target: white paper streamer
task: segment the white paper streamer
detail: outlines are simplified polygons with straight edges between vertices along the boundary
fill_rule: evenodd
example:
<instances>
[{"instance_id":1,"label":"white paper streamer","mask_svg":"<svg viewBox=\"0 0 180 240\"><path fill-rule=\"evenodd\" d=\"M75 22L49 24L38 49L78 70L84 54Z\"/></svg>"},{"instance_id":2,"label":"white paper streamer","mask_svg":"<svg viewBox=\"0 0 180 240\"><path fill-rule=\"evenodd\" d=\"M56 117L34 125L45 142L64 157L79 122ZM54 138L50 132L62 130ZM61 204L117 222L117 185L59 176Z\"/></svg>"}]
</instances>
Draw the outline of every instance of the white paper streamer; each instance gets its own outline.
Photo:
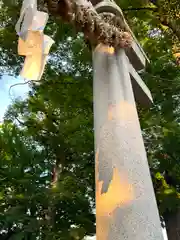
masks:
<instances>
[{"instance_id":1,"label":"white paper streamer","mask_svg":"<svg viewBox=\"0 0 180 240\"><path fill-rule=\"evenodd\" d=\"M32 21L32 25L30 26L29 30L38 31L44 31L44 29L47 23L49 17L47 13L41 11L37 11L34 16Z\"/></svg>"},{"instance_id":2,"label":"white paper streamer","mask_svg":"<svg viewBox=\"0 0 180 240\"><path fill-rule=\"evenodd\" d=\"M48 35L44 35L44 45L43 43L44 46L43 47L44 51L43 49L43 54L44 54L48 55L51 47L54 43L54 40L50 37Z\"/></svg>"},{"instance_id":3,"label":"white paper streamer","mask_svg":"<svg viewBox=\"0 0 180 240\"><path fill-rule=\"evenodd\" d=\"M36 55L32 55L26 56L23 68L20 74L21 76L22 77L26 79L33 80L41 80L39 79L41 67L42 61L42 55L38 55L40 54Z\"/></svg>"},{"instance_id":4,"label":"white paper streamer","mask_svg":"<svg viewBox=\"0 0 180 240\"><path fill-rule=\"evenodd\" d=\"M22 77L31 80L40 80L44 70L47 61L47 57L49 53L51 47L54 42L52 38L44 34L43 32L46 25L49 17L47 13L41 11L37 11L37 0L24 0L22 8L21 7L20 17L16 25L16 31L19 36L18 45L18 55L26 56L23 68L20 74Z\"/></svg>"},{"instance_id":5,"label":"white paper streamer","mask_svg":"<svg viewBox=\"0 0 180 240\"><path fill-rule=\"evenodd\" d=\"M33 18L37 11L37 0L24 0L21 10L19 19L15 27L17 34L23 38L24 39L26 39L26 34L29 28L32 24Z\"/></svg>"},{"instance_id":6,"label":"white paper streamer","mask_svg":"<svg viewBox=\"0 0 180 240\"><path fill-rule=\"evenodd\" d=\"M30 56L27 56L24 63L24 66L20 74L20 76L24 78L24 79L28 79L32 80L37 81L41 80L47 60L48 55L43 55L43 57L39 55L38 56L34 55Z\"/></svg>"},{"instance_id":7,"label":"white paper streamer","mask_svg":"<svg viewBox=\"0 0 180 240\"><path fill-rule=\"evenodd\" d=\"M42 54L43 50L43 48L44 34L39 31L28 31L27 34L27 39L25 41L20 38L19 37L18 46L18 54L24 56L36 54Z\"/></svg>"},{"instance_id":8,"label":"white paper streamer","mask_svg":"<svg viewBox=\"0 0 180 240\"><path fill-rule=\"evenodd\" d=\"M44 35L43 46L42 60L41 62L40 73L38 79L39 80L40 80L43 74L45 66L47 61L47 57L49 53L51 47L54 42L54 40L50 37L46 35Z\"/></svg>"},{"instance_id":9,"label":"white paper streamer","mask_svg":"<svg viewBox=\"0 0 180 240\"><path fill-rule=\"evenodd\" d=\"M40 80L44 71L44 70L47 60L48 55L51 47L54 42L54 40L50 37L46 35L44 35L43 53L41 54L36 54L35 51L33 55L27 55L24 64L24 66L20 74L22 78L33 80Z\"/></svg>"}]
</instances>

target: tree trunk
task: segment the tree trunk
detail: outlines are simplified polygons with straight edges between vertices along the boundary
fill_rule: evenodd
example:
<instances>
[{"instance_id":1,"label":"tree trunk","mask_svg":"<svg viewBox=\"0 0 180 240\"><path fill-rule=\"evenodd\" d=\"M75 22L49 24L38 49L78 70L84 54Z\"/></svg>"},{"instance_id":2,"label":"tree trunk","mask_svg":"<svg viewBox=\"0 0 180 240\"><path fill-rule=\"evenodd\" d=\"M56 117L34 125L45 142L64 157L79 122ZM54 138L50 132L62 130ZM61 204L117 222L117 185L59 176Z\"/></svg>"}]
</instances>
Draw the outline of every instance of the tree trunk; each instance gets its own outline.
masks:
<instances>
[{"instance_id":1,"label":"tree trunk","mask_svg":"<svg viewBox=\"0 0 180 240\"><path fill-rule=\"evenodd\" d=\"M180 240L180 207L176 212L172 214L165 218L166 227L168 238L168 240Z\"/></svg>"}]
</instances>

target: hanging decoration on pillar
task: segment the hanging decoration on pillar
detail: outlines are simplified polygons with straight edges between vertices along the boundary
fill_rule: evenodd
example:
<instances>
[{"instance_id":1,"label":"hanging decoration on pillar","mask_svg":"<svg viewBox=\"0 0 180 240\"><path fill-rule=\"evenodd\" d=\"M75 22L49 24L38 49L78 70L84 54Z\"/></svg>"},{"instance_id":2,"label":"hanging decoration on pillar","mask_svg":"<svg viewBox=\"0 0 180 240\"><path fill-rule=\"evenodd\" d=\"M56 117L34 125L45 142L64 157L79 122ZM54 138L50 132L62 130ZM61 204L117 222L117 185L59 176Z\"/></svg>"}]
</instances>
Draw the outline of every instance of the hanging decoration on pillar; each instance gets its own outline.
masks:
<instances>
[{"instance_id":1,"label":"hanging decoration on pillar","mask_svg":"<svg viewBox=\"0 0 180 240\"><path fill-rule=\"evenodd\" d=\"M43 32L48 20L48 15L46 12L38 11L37 8L37 0L24 0L20 14L20 16L15 28L17 33L19 37L18 44L18 55L25 56L25 60L23 68L20 74L23 78L30 80L40 80L42 76L47 60L48 55L51 47L54 42L52 38L44 34Z\"/></svg>"}]
</instances>

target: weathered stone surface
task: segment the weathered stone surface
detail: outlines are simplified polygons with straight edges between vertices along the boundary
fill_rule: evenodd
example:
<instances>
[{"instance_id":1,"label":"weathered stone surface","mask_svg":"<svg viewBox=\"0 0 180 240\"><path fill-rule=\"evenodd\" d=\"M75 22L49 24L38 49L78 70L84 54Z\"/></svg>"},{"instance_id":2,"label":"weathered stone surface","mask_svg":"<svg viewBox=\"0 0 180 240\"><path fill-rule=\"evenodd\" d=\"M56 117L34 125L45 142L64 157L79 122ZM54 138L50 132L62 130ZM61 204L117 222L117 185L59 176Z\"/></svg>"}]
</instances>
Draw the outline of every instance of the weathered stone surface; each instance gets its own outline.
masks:
<instances>
[{"instance_id":1,"label":"weathered stone surface","mask_svg":"<svg viewBox=\"0 0 180 240\"><path fill-rule=\"evenodd\" d=\"M136 102L137 102L141 105L140 106L146 107L150 107L152 105L153 101L153 99L150 91L137 72L129 62L129 71L131 79L131 83L132 85L135 98Z\"/></svg>"},{"instance_id":2,"label":"weathered stone surface","mask_svg":"<svg viewBox=\"0 0 180 240\"><path fill-rule=\"evenodd\" d=\"M105 52L105 48L100 48L95 50L93 57L94 67L94 117L95 139L96 163L96 213L97 225L96 240L163 240L159 216L153 188L143 141L130 78L129 71L129 63L123 49L119 50L117 54L109 49Z\"/></svg>"}]
</instances>

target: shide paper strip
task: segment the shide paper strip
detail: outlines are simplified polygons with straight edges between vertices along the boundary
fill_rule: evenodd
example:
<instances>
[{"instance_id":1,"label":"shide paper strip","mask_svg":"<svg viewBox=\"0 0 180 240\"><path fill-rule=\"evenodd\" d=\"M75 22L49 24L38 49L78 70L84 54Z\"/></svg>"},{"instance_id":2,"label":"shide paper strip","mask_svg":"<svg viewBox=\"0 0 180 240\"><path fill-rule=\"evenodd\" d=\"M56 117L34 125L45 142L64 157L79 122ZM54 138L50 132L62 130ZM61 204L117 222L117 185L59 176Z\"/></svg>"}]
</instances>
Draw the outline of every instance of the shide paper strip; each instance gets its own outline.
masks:
<instances>
[{"instance_id":1,"label":"shide paper strip","mask_svg":"<svg viewBox=\"0 0 180 240\"><path fill-rule=\"evenodd\" d=\"M48 20L48 14L44 12L37 11L37 0L24 0L23 5L21 9L20 17L16 25L16 31L19 36L18 47L18 54L26 57L23 68L20 75L25 79L34 80L40 80L44 70L47 59L47 56L54 41L49 37L43 33L46 24ZM79 5L83 5L88 8L93 8L92 4L88 1L84 0L78 0Z\"/></svg>"},{"instance_id":2,"label":"shide paper strip","mask_svg":"<svg viewBox=\"0 0 180 240\"><path fill-rule=\"evenodd\" d=\"M42 59L42 55L37 55L39 54L35 55L36 54L32 55L26 56L23 68L20 74L21 76L22 77L26 79L35 80L40 80L39 78L41 69Z\"/></svg>"},{"instance_id":3,"label":"shide paper strip","mask_svg":"<svg viewBox=\"0 0 180 240\"><path fill-rule=\"evenodd\" d=\"M43 54L48 55L51 47L54 43L54 40L50 37L48 35L44 35L43 47L44 51Z\"/></svg>"},{"instance_id":4,"label":"shide paper strip","mask_svg":"<svg viewBox=\"0 0 180 240\"><path fill-rule=\"evenodd\" d=\"M32 24L33 18L37 11L37 0L24 0L21 10L19 19L15 27L17 34L22 37L21 38L25 40L27 36L27 32L30 27Z\"/></svg>"},{"instance_id":5,"label":"shide paper strip","mask_svg":"<svg viewBox=\"0 0 180 240\"><path fill-rule=\"evenodd\" d=\"M18 54L22 56L24 56L36 54L42 54L43 48L44 34L38 31L32 31L28 30L27 34L27 38L26 41L25 41L20 38L19 37L18 46Z\"/></svg>"},{"instance_id":6,"label":"shide paper strip","mask_svg":"<svg viewBox=\"0 0 180 240\"><path fill-rule=\"evenodd\" d=\"M47 23L49 17L47 13L41 11L37 11L35 15L34 16L31 27L30 26L30 30L36 31L40 30L38 31L44 31L44 29Z\"/></svg>"},{"instance_id":7,"label":"shide paper strip","mask_svg":"<svg viewBox=\"0 0 180 240\"><path fill-rule=\"evenodd\" d=\"M39 11L37 11L37 0L24 0L19 19L16 25L16 31L19 36L18 45L18 54L26 57L23 68L20 74L23 78L30 80L40 80L44 70L47 60L47 56L54 41L48 36L43 33L45 27L47 23L49 17L47 13Z\"/></svg>"},{"instance_id":8,"label":"shide paper strip","mask_svg":"<svg viewBox=\"0 0 180 240\"><path fill-rule=\"evenodd\" d=\"M43 47L43 52L40 54L27 55L25 61L24 66L22 70L20 76L26 79L36 80L40 80L44 71L44 70L47 60L48 55L51 47L54 42L49 36L45 35L44 34Z\"/></svg>"},{"instance_id":9,"label":"shide paper strip","mask_svg":"<svg viewBox=\"0 0 180 240\"><path fill-rule=\"evenodd\" d=\"M47 14L43 12L37 12L37 16L36 14L32 23L31 29L28 29L27 32L27 37L25 41L20 37L18 41L18 54L24 56L31 55L35 53L38 54L36 53L42 54L44 45L47 44L48 46L48 54L50 49L49 46L53 45L50 43L54 43L54 41L49 37L42 32L42 30L38 30L39 28L44 29L45 26L44 25L48 18L47 19Z\"/></svg>"},{"instance_id":10,"label":"shide paper strip","mask_svg":"<svg viewBox=\"0 0 180 240\"><path fill-rule=\"evenodd\" d=\"M47 58L48 56L44 54L45 55L35 55L27 56L24 63L24 66L20 74L22 78L33 80L40 80L44 71L45 66L47 61Z\"/></svg>"},{"instance_id":11,"label":"shide paper strip","mask_svg":"<svg viewBox=\"0 0 180 240\"><path fill-rule=\"evenodd\" d=\"M47 13L35 10L31 7L27 8L27 13L25 15L23 23L21 28L18 27L19 32L18 33L18 34L24 41L27 40L28 31L30 30L33 31L39 31L43 32L46 25L49 17Z\"/></svg>"}]
</instances>

